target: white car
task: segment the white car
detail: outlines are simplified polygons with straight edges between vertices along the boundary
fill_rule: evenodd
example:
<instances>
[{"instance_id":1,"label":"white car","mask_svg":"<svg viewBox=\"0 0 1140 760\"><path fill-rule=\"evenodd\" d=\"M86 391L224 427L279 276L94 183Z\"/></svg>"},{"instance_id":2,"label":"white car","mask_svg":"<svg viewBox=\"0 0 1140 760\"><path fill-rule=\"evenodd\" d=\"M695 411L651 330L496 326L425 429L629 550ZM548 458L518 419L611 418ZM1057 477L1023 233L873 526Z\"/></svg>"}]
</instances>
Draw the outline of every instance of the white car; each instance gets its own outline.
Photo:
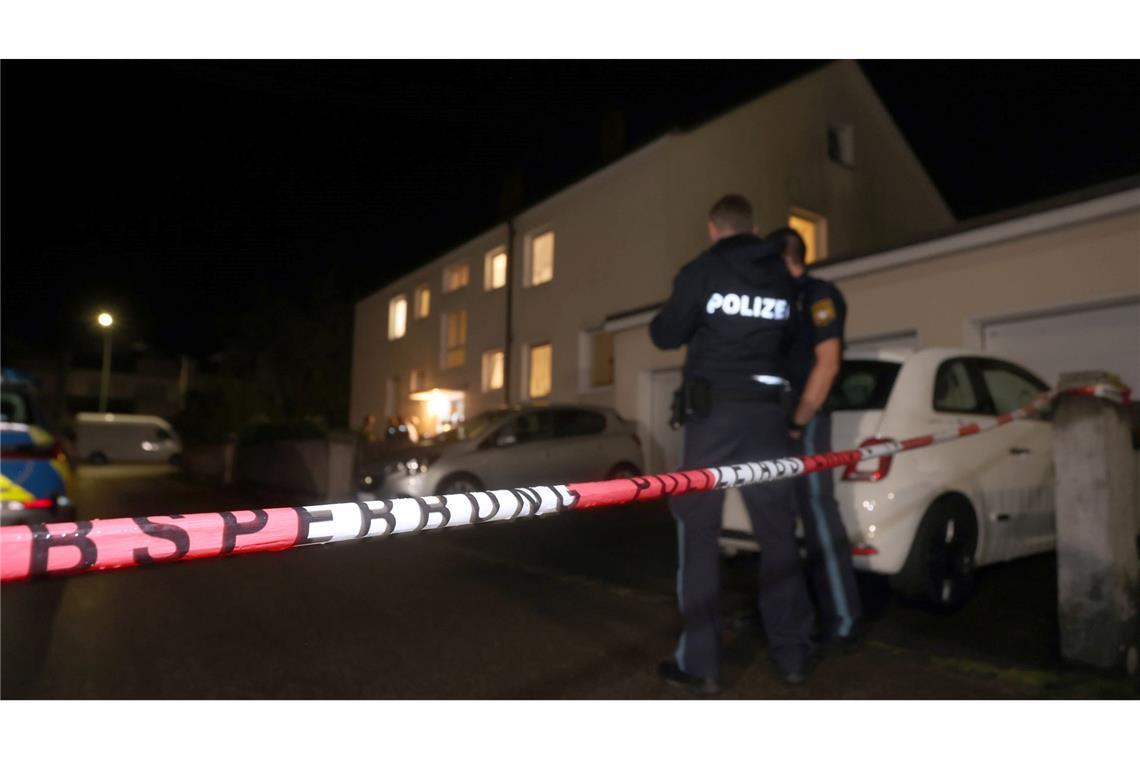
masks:
<instances>
[{"instance_id":1,"label":"white car","mask_svg":"<svg viewBox=\"0 0 1140 760\"><path fill-rule=\"evenodd\" d=\"M857 569L891 576L892 586L906 595L924 597L941 606L955 607L965 599L974 567L1052 550L1055 546L1052 423L1046 414L1014 422L991 431L833 471L839 510L849 536ZM985 420L1025 405L1049 386L1028 370L1000 357L957 349L928 348L909 353L886 351L847 354L832 394L832 450L842 450L884 440L899 440ZM724 554L758 550L741 499L726 499L721 544Z\"/></svg>"},{"instance_id":2,"label":"white car","mask_svg":"<svg viewBox=\"0 0 1140 760\"><path fill-rule=\"evenodd\" d=\"M643 471L641 444L634 427L609 408L588 406L555 405L486 411L442 434L407 447L390 450L379 458L358 465L358 500L382 498L415 497L548 484L583 482L636 476Z\"/></svg>"}]
</instances>

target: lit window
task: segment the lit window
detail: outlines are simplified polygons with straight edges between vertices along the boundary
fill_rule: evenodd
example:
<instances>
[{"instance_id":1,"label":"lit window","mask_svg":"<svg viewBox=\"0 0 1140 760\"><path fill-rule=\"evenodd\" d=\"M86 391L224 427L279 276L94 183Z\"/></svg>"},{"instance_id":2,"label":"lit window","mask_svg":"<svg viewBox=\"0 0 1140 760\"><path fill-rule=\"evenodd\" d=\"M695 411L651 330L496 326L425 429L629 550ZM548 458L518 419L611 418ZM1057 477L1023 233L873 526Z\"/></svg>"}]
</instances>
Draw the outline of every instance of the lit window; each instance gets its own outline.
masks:
<instances>
[{"instance_id":1,"label":"lit window","mask_svg":"<svg viewBox=\"0 0 1140 760\"><path fill-rule=\"evenodd\" d=\"M424 385L423 371L414 369L410 371L409 380L409 391L414 392L422 390Z\"/></svg>"},{"instance_id":2,"label":"lit window","mask_svg":"<svg viewBox=\"0 0 1140 760\"><path fill-rule=\"evenodd\" d=\"M811 264L827 259L827 227L825 217L802 209L794 209L789 216L788 226L798 232L804 240L806 248L805 257L805 264Z\"/></svg>"},{"instance_id":3,"label":"lit window","mask_svg":"<svg viewBox=\"0 0 1140 760\"><path fill-rule=\"evenodd\" d=\"M484 284L485 290L492 290L504 287L507 281L507 255L504 249L499 248L485 255L485 271Z\"/></svg>"},{"instance_id":4,"label":"lit window","mask_svg":"<svg viewBox=\"0 0 1140 760\"><path fill-rule=\"evenodd\" d=\"M552 386L552 346L548 343L531 346L529 351L528 372L528 394L530 398L542 398L550 395Z\"/></svg>"},{"instance_id":5,"label":"lit window","mask_svg":"<svg viewBox=\"0 0 1140 760\"><path fill-rule=\"evenodd\" d=\"M547 231L529 239L527 284L531 286L537 285L551 281L554 275L555 236L553 231Z\"/></svg>"},{"instance_id":6,"label":"lit window","mask_svg":"<svg viewBox=\"0 0 1140 760\"><path fill-rule=\"evenodd\" d=\"M414 298L414 314L415 318L420 319L428 317L430 314L431 293L428 284L421 284L415 289Z\"/></svg>"},{"instance_id":7,"label":"lit window","mask_svg":"<svg viewBox=\"0 0 1140 760\"><path fill-rule=\"evenodd\" d=\"M388 324L388 336L389 340L395 340L404 336L406 332L407 320L407 300L405 296L400 295L391 299L389 303Z\"/></svg>"},{"instance_id":8,"label":"lit window","mask_svg":"<svg viewBox=\"0 0 1140 760\"><path fill-rule=\"evenodd\" d=\"M482 390L487 391L503 388L504 372L504 352L500 350L492 350L484 353L482 357Z\"/></svg>"},{"instance_id":9,"label":"lit window","mask_svg":"<svg viewBox=\"0 0 1140 760\"><path fill-rule=\"evenodd\" d=\"M591 370L591 386L607 386L613 383L614 368L613 333L600 331L592 335Z\"/></svg>"},{"instance_id":10,"label":"lit window","mask_svg":"<svg viewBox=\"0 0 1140 760\"><path fill-rule=\"evenodd\" d=\"M465 350L467 331L467 315L465 309L446 313L443 320L444 338L444 348L442 363L444 368L454 368L463 366L465 362Z\"/></svg>"},{"instance_id":11,"label":"lit window","mask_svg":"<svg viewBox=\"0 0 1140 760\"><path fill-rule=\"evenodd\" d=\"M444 293L452 292L466 287L469 281L469 267L467 263L459 263L448 266L444 269L443 276L442 289Z\"/></svg>"}]
</instances>

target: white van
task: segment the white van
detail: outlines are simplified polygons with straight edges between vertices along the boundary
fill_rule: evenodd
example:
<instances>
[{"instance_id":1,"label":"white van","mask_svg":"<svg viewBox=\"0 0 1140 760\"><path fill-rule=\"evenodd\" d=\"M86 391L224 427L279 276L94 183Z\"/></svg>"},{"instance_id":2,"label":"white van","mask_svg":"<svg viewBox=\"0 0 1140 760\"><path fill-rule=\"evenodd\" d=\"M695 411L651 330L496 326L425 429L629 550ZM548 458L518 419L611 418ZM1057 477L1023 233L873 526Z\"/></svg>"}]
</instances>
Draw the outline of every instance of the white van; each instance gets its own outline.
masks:
<instances>
[{"instance_id":1,"label":"white van","mask_svg":"<svg viewBox=\"0 0 1140 760\"><path fill-rule=\"evenodd\" d=\"M75 442L79 459L94 464L103 464L109 462L176 462L182 451L181 440L168 422L158 416L108 413L80 413L76 415Z\"/></svg>"}]
</instances>

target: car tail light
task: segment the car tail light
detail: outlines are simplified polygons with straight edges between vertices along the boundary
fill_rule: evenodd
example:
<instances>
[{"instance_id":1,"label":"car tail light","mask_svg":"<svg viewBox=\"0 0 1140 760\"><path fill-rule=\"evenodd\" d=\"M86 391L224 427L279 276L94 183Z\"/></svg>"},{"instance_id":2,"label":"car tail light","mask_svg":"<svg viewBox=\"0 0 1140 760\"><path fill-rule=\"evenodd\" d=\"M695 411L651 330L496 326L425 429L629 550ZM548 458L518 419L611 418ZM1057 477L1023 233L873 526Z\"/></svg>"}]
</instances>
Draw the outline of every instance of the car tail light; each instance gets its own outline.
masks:
<instances>
[{"instance_id":1,"label":"car tail light","mask_svg":"<svg viewBox=\"0 0 1140 760\"><path fill-rule=\"evenodd\" d=\"M877 467L875 458L847 465L841 480L848 481L865 481L876 482L885 478L889 472L893 457L889 455L877 457ZM871 437L860 443L858 449L884 443L894 443L893 439Z\"/></svg>"},{"instance_id":2,"label":"car tail light","mask_svg":"<svg viewBox=\"0 0 1140 760\"><path fill-rule=\"evenodd\" d=\"M872 546L864 544L857 544L852 546L851 551L854 556L873 556L878 554L878 550Z\"/></svg>"}]
</instances>

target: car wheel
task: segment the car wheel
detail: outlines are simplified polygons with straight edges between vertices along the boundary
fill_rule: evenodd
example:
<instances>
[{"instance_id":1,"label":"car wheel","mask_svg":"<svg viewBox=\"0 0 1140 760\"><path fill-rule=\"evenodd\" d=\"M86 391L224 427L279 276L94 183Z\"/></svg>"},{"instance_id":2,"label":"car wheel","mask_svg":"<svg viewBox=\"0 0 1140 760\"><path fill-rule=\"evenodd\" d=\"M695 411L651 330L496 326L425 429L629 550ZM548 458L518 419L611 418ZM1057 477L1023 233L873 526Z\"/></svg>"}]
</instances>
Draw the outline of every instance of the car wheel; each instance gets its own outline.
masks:
<instances>
[{"instance_id":1,"label":"car wheel","mask_svg":"<svg viewBox=\"0 0 1140 760\"><path fill-rule=\"evenodd\" d=\"M448 477L442 481L438 489L438 495L442 495L458 493L467 493L485 490L484 487L477 477L468 473L460 473Z\"/></svg>"},{"instance_id":2,"label":"car wheel","mask_svg":"<svg viewBox=\"0 0 1140 760\"><path fill-rule=\"evenodd\" d=\"M96 451L89 455L88 460L89 463L95 465L105 465L108 461L107 455L100 451Z\"/></svg>"},{"instance_id":3,"label":"car wheel","mask_svg":"<svg viewBox=\"0 0 1140 760\"><path fill-rule=\"evenodd\" d=\"M182 456L179 454L172 454L168 460L168 464L175 467L180 467L182 463Z\"/></svg>"},{"instance_id":4,"label":"car wheel","mask_svg":"<svg viewBox=\"0 0 1140 760\"><path fill-rule=\"evenodd\" d=\"M610 469L606 476L605 480L623 479L636 477L642 474L635 466L627 462L623 462L616 465Z\"/></svg>"},{"instance_id":5,"label":"car wheel","mask_svg":"<svg viewBox=\"0 0 1140 760\"><path fill-rule=\"evenodd\" d=\"M901 571L891 578L891 587L904 596L926 602L939 609L950 611L961 607L969 597L972 586L975 554L978 534L975 514L968 500L959 495L948 495L938 499L929 507L918 528L907 559Z\"/></svg>"}]
</instances>

